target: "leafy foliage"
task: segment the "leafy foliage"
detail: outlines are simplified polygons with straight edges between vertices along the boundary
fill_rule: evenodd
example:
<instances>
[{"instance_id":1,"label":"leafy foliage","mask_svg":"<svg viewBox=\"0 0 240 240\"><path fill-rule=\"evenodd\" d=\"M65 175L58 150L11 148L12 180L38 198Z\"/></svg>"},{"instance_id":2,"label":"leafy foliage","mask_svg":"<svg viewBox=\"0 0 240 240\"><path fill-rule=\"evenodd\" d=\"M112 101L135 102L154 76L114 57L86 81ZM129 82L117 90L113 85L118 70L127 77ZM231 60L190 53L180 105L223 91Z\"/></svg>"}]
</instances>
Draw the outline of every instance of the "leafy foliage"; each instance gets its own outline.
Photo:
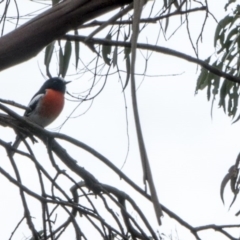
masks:
<instances>
[{"instance_id":1,"label":"leafy foliage","mask_svg":"<svg viewBox=\"0 0 240 240\"><path fill-rule=\"evenodd\" d=\"M215 55L210 57L205 61L208 63L217 56L217 60L214 61L212 65L217 68L236 77L240 77L240 33L239 35L240 28L239 23L240 5L237 5L234 11L230 14L223 18L218 24L215 31L214 46L218 49ZM239 83L234 83L224 79L221 80L220 77L207 71L206 69L202 68L200 74L198 78L196 87L196 91L206 89L207 91L207 99L214 101L218 95L219 99L218 105L231 117L235 118L235 122L239 120L240 116L236 117L238 112L239 96ZM225 7L226 11L229 5L235 1L230 1Z\"/></svg>"},{"instance_id":2,"label":"leafy foliage","mask_svg":"<svg viewBox=\"0 0 240 240\"><path fill-rule=\"evenodd\" d=\"M230 167L229 171L228 172L223 179L221 184L220 193L221 198L224 204L224 191L228 182L230 182L230 184L231 192L233 193L233 197L232 201L230 205L230 209L231 207L237 198L239 192L240 184L239 168L240 160L240 154L239 154L234 165ZM240 212L238 212L237 214L238 216Z\"/></svg>"}]
</instances>

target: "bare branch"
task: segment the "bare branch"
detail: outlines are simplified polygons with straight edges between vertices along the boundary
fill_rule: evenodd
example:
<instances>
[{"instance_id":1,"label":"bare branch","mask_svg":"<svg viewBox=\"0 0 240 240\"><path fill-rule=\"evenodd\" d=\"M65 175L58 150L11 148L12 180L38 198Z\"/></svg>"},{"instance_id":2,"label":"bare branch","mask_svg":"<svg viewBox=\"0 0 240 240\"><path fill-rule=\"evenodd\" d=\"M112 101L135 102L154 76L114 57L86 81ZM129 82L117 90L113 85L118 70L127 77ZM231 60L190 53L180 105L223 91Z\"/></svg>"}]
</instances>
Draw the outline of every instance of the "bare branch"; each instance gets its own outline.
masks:
<instances>
[{"instance_id":1,"label":"bare branch","mask_svg":"<svg viewBox=\"0 0 240 240\"><path fill-rule=\"evenodd\" d=\"M237 83L240 83L240 78L227 73L222 71L219 69L209 64L202 60L193 57L183 53L168 48L147 44L141 43L137 43L137 47L138 49L149 50L177 57L193 63L195 63L203 67L209 71L221 77L225 78L230 81ZM116 41L97 38L93 38L89 40L90 42L96 44L109 45L114 46L131 47L131 42ZM83 40L87 37L83 36L80 36L66 35L60 38L63 39L73 41L85 41Z\"/></svg>"},{"instance_id":2,"label":"bare branch","mask_svg":"<svg viewBox=\"0 0 240 240\"><path fill-rule=\"evenodd\" d=\"M15 119L15 121L27 126L29 130L43 141L47 147L51 147L54 151L66 165L70 165L70 168L78 166L70 156L69 156L63 148L58 145L55 139L56 138L62 139L82 148L89 152L95 156L106 164L138 192L146 198L152 202L151 196L149 195L132 181L117 168L107 159L93 149L77 140L62 134L54 133L49 132L36 125L32 123L27 121L11 110L1 104L0 105L0 109L6 112ZM100 217L85 209L80 206L68 201L64 201L59 199L50 200L40 196L30 190L24 186L19 182L11 177L4 169L0 168L0 172L8 179L17 186L23 191L42 202L58 204L64 207L68 206L72 208L72 212L75 208L81 214L85 214L97 219L108 228L118 232L116 233L122 235L119 231L113 229ZM196 239L201 240L197 233L206 229L212 229L218 231L226 236L231 240L236 239L228 233L225 229L228 228L236 228L240 225L210 225L195 227L192 226L181 218L178 215L171 211L163 205L161 205L164 212L174 219L180 224L185 227L194 235ZM94 190L98 195L102 192L108 193L109 188L97 181L93 180L94 186ZM75 172L88 181L88 173L84 175L82 171L76 170ZM91 189L93 185L88 183L84 183L84 185ZM8 125L11 126L11 121L7 121ZM49 146L49 139L52 144ZM2 119L0 115L0 125ZM134 204L130 199L127 200ZM54 180L53 184L57 186ZM66 163L66 161L70 161L70 163ZM135 208L138 212L136 204ZM62 229L58 228L58 232ZM90 175L89 175L92 180L91 173ZM6 124L5 120L3 124ZM7 144L3 145L7 147ZM73 201L76 203L76 199ZM139 213L141 217L141 213L139 212ZM73 217L75 214L72 214ZM122 196L124 195L120 194Z\"/></svg>"}]
</instances>

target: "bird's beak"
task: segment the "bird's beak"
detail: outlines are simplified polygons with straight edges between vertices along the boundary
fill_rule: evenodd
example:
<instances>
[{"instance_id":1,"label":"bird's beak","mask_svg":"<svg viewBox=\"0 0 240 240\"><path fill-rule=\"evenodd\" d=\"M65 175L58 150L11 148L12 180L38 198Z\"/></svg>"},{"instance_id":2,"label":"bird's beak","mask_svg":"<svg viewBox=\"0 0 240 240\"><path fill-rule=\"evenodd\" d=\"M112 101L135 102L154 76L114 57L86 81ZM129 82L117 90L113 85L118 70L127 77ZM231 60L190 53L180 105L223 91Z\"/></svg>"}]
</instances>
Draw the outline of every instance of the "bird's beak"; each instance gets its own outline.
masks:
<instances>
[{"instance_id":1,"label":"bird's beak","mask_svg":"<svg viewBox=\"0 0 240 240\"><path fill-rule=\"evenodd\" d=\"M65 84L66 85L72 82L73 81L66 81L64 82Z\"/></svg>"}]
</instances>

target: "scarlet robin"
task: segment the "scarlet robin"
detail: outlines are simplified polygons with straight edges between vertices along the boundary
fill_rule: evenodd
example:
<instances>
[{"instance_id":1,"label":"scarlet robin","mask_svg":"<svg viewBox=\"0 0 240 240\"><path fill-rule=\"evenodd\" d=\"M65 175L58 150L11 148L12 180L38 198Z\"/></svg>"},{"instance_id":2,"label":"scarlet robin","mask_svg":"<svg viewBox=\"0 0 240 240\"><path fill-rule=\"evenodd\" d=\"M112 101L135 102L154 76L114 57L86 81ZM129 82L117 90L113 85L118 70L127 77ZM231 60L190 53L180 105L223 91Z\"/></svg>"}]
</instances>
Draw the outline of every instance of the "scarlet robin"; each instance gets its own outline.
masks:
<instances>
[{"instance_id":1,"label":"scarlet robin","mask_svg":"<svg viewBox=\"0 0 240 240\"><path fill-rule=\"evenodd\" d=\"M58 117L62 110L64 105L64 96L66 89L66 85L70 82L64 81L62 78L56 77L47 80L42 86L39 90L32 98L28 106L28 109L25 111L24 116L31 121L43 127L45 127L54 121ZM14 148L17 148L21 141L24 136L17 135L16 140L13 145Z\"/></svg>"}]
</instances>

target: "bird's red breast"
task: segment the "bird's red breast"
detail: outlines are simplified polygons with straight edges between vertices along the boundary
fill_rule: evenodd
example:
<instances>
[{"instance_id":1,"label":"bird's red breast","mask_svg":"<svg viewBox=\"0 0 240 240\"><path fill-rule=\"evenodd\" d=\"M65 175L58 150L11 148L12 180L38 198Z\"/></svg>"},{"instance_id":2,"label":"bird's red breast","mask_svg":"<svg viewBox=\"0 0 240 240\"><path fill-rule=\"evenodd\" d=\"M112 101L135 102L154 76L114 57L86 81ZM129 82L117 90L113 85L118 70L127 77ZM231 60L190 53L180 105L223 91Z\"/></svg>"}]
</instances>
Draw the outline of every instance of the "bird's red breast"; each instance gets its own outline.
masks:
<instances>
[{"instance_id":1,"label":"bird's red breast","mask_svg":"<svg viewBox=\"0 0 240 240\"><path fill-rule=\"evenodd\" d=\"M64 105L64 95L62 92L55 90L51 89L47 89L45 94L43 98L41 100L40 106L38 114L42 117L44 118L48 118L50 123L56 119L58 117L62 110Z\"/></svg>"}]
</instances>

